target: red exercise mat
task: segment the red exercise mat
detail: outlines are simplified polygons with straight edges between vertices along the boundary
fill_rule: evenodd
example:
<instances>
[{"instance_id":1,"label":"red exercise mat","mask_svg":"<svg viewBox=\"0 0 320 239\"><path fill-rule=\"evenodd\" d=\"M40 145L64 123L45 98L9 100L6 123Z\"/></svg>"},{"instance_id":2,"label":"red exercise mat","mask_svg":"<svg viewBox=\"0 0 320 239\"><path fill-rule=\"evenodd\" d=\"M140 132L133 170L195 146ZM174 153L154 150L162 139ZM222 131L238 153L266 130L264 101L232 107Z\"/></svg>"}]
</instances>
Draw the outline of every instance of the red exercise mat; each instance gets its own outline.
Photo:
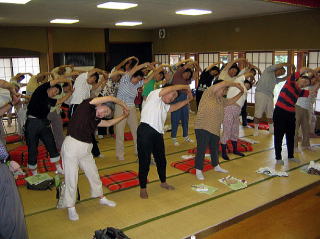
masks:
<instances>
[{"instance_id":1,"label":"red exercise mat","mask_svg":"<svg viewBox=\"0 0 320 239\"><path fill-rule=\"evenodd\" d=\"M116 173L109 175L102 176L100 177L103 185L107 187L110 191L116 191L122 189L133 187L139 185L139 182L138 175L136 172L129 170L130 171L125 171Z\"/></svg>"},{"instance_id":2,"label":"red exercise mat","mask_svg":"<svg viewBox=\"0 0 320 239\"><path fill-rule=\"evenodd\" d=\"M269 130L269 126L268 123L259 123L258 129L261 130ZM249 126L253 128L255 127L254 124L255 123L248 123Z\"/></svg>"},{"instance_id":3,"label":"red exercise mat","mask_svg":"<svg viewBox=\"0 0 320 239\"><path fill-rule=\"evenodd\" d=\"M15 135L9 135L5 138L7 143L13 143L18 142L22 140L22 136L17 134L13 134Z\"/></svg>"},{"instance_id":4,"label":"red exercise mat","mask_svg":"<svg viewBox=\"0 0 320 239\"><path fill-rule=\"evenodd\" d=\"M253 148L251 143L244 141L240 139L238 139L237 146L238 151L241 152L249 152L253 151ZM233 151L233 147L231 141L227 141L227 149L228 153L232 153ZM189 149L188 152L190 154L196 154L197 150L197 148L192 148L194 149ZM210 151L208 147L205 153L207 154L210 154ZM221 153L221 145L219 145L219 150Z\"/></svg>"},{"instance_id":5,"label":"red exercise mat","mask_svg":"<svg viewBox=\"0 0 320 239\"><path fill-rule=\"evenodd\" d=\"M195 159L187 159L189 160L184 160L173 162L172 161L171 166L178 169L192 174L196 174L195 163ZM213 167L210 160L205 159L203 163L203 170L201 171L205 172L210 170L214 168Z\"/></svg>"},{"instance_id":6,"label":"red exercise mat","mask_svg":"<svg viewBox=\"0 0 320 239\"><path fill-rule=\"evenodd\" d=\"M26 185L27 181L26 183L25 177L27 176L23 175L19 175L18 178L15 179L16 184L17 186L21 186Z\"/></svg>"},{"instance_id":7,"label":"red exercise mat","mask_svg":"<svg viewBox=\"0 0 320 239\"><path fill-rule=\"evenodd\" d=\"M133 140L133 136L132 136L131 132L125 132L124 135L124 141L128 141ZM116 135L115 134L111 135L115 138L116 138Z\"/></svg>"}]
</instances>

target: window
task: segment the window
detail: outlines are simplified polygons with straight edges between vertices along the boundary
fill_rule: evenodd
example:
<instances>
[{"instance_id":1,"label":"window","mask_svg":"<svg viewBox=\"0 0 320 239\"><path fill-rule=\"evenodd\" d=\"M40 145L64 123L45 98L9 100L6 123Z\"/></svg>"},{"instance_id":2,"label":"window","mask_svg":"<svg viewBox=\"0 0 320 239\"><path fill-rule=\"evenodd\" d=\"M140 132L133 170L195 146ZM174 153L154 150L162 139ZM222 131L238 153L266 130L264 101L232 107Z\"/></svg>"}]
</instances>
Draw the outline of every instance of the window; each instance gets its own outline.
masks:
<instances>
[{"instance_id":1,"label":"window","mask_svg":"<svg viewBox=\"0 0 320 239\"><path fill-rule=\"evenodd\" d=\"M208 66L211 64L219 61L219 54L217 53L199 53L199 65L202 70L203 70Z\"/></svg>"},{"instance_id":2,"label":"window","mask_svg":"<svg viewBox=\"0 0 320 239\"><path fill-rule=\"evenodd\" d=\"M276 51L274 55L274 64L287 63L288 61L288 53L286 50L285 52L281 51ZM274 104L276 104L277 100L281 90L285 83L285 81L284 81L277 84L276 85L274 91ZM283 77L287 75L287 70L288 71L287 67L284 67L286 71L286 73L283 75L278 77Z\"/></svg>"},{"instance_id":3,"label":"window","mask_svg":"<svg viewBox=\"0 0 320 239\"><path fill-rule=\"evenodd\" d=\"M10 80L12 76L12 69L11 58L0 58L0 79L3 79L7 81L11 81Z\"/></svg>"},{"instance_id":4,"label":"window","mask_svg":"<svg viewBox=\"0 0 320 239\"><path fill-rule=\"evenodd\" d=\"M320 67L320 51L311 51L309 52L308 61L308 67L313 69L319 67Z\"/></svg>"},{"instance_id":5,"label":"window","mask_svg":"<svg viewBox=\"0 0 320 239\"><path fill-rule=\"evenodd\" d=\"M25 73L38 74L40 71L39 58L37 57L30 57L26 58L0 58L0 78L5 80L8 81L15 75L19 73ZM21 82L24 83L28 83L30 77L29 75L25 75L25 79ZM26 87L21 87L20 92L24 91Z\"/></svg>"},{"instance_id":6,"label":"window","mask_svg":"<svg viewBox=\"0 0 320 239\"><path fill-rule=\"evenodd\" d=\"M170 63L168 64L173 65L179 62L180 61L184 60L185 59L185 55L183 54L170 54Z\"/></svg>"},{"instance_id":7,"label":"window","mask_svg":"<svg viewBox=\"0 0 320 239\"><path fill-rule=\"evenodd\" d=\"M230 62L232 57L231 58L231 53L225 52L220 52L219 55L219 61L221 61L225 63L225 64L229 62Z\"/></svg>"},{"instance_id":8,"label":"window","mask_svg":"<svg viewBox=\"0 0 320 239\"><path fill-rule=\"evenodd\" d=\"M169 55L167 54L157 54L153 57L155 57L155 61L158 62L162 63L163 64L169 64Z\"/></svg>"},{"instance_id":9,"label":"window","mask_svg":"<svg viewBox=\"0 0 320 239\"><path fill-rule=\"evenodd\" d=\"M273 60L272 59L272 52L250 52L246 53L246 58L249 62L258 67L261 71L262 73L265 69L265 68L271 65L272 65ZM253 86L251 90L248 91L247 98L248 103L255 103L255 86ZM255 77L256 82L258 81L259 77L259 76L257 73Z\"/></svg>"},{"instance_id":10,"label":"window","mask_svg":"<svg viewBox=\"0 0 320 239\"><path fill-rule=\"evenodd\" d=\"M308 67L313 69L316 68L320 67L320 51L310 51L308 55ZM318 91L318 93L315 104L315 111L320 112L320 91Z\"/></svg>"}]
</instances>

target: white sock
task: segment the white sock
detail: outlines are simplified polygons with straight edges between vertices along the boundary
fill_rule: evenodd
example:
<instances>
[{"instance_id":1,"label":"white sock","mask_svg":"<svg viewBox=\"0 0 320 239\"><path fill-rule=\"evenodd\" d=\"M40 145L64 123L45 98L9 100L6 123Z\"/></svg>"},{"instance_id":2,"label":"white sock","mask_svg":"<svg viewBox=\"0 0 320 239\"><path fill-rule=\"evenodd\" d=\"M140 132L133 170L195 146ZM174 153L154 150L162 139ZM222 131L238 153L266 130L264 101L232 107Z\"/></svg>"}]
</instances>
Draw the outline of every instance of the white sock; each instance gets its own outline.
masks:
<instances>
[{"instance_id":1,"label":"white sock","mask_svg":"<svg viewBox=\"0 0 320 239\"><path fill-rule=\"evenodd\" d=\"M102 205L106 205L111 207L115 207L116 205L117 204L113 201L109 200L105 197L104 197L100 199L100 204Z\"/></svg>"},{"instance_id":2,"label":"white sock","mask_svg":"<svg viewBox=\"0 0 320 239\"><path fill-rule=\"evenodd\" d=\"M274 132L274 128L273 123L269 123L269 133L273 134Z\"/></svg>"},{"instance_id":3,"label":"white sock","mask_svg":"<svg viewBox=\"0 0 320 239\"><path fill-rule=\"evenodd\" d=\"M202 170L196 169L196 176L198 180L204 180L204 176L202 172Z\"/></svg>"},{"instance_id":4,"label":"white sock","mask_svg":"<svg viewBox=\"0 0 320 239\"><path fill-rule=\"evenodd\" d=\"M214 170L218 172L227 173L228 173L228 170L226 170L220 167L220 165L218 165L214 167Z\"/></svg>"},{"instance_id":5,"label":"white sock","mask_svg":"<svg viewBox=\"0 0 320 239\"><path fill-rule=\"evenodd\" d=\"M56 163L56 165L57 173L64 174L64 171L61 166L60 163Z\"/></svg>"},{"instance_id":6,"label":"white sock","mask_svg":"<svg viewBox=\"0 0 320 239\"><path fill-rule=\"evenodd\" d=\"M79 220L79 216L76 211L75 207L70 207L72 208L68 208L68 212L69 218L70 220L75 221Z\"/></svg>"},{"instance_id":7,"label":"white sock","mask_svg":"<svg viewBox=\"0 0 320 239\"><path fill-rule=\"evenodd\" d=\"M38 173L36 168L35 170L33 170L31 171L33 175L37 175Z\"/></svg>"}]
</instances>

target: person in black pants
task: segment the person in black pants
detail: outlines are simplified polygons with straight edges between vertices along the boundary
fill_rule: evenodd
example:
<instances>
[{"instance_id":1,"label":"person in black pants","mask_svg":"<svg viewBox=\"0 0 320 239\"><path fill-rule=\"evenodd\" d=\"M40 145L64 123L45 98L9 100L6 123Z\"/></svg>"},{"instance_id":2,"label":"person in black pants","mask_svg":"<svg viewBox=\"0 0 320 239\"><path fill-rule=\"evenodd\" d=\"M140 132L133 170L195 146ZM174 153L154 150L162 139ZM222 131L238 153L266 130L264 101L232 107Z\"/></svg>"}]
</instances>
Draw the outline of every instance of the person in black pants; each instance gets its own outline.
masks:
<instances>
[{"instance_id":1,"label":"person in black pants","mask_svg":"<svg viewBox=\"0 0 320 239\"><path fill-rule=\"evenodd\" d=\"M53 134L51 129L50 122L47 118L51 108L57 104L61 104L71 96L72 91L68 93L63 97L59 99L54 99L54 97L62 92L62 89L59 83L69 83L71 86L71 81L64 78L60 78L43 84L36 89L31 98L27 108L27 120L25 126L25 131L26 141L28 148L29 155L28 160L28 168L31 169L33 174L37 174L37 150L39 139L41 139L50 155L50 161L56 164L57 170L61 174L63 171L59 163L60 155L58 151L55 143Z\"/></svg>"},{"instance_id":2,"label":"person in black pants","mask_svg":"<svg viewBox=\"0 0 320 239\"><path fill-rule=\"evenodd\" d=\"M273 115L274 129L274 141L275 149L276 163L282 165L284 164L281 153L282 149L282 141L285 134L286 136L288 156L288 160L298 163L301 161L294 157L294 147L295 125L295 104L297 101L298 97L308 97L310 91L301 89L308 86L311 84L311 80L315 77L314 71L308 68L304 68L304 72L297 78L294 73L286 82L281 91L279 95ZM295 69L293 65L292 73ZM319 81L317 84L319 85Z\"/></svg>"},{"instance_id":3,"label":"person in black pants","mask_svg":"<svg viewBox=\"0 0 320 239\"><path fill-rule=\"evenodd\" d=\"M137 130L137 144L139 163L139 165L140 198L147 199L148 195L146 188L147 182L147 178L149 170L151 158L151 153L153 154L157 168L158 174L161 182L160 186L165 189L173 191L174 187L166 183L166 164L165 149L163 137L164 131L164 126L168 112L172 112L181 108L190 102L193 98L191 91L188 85L175 85L173 86L167 86L163 88L152 91L149 95L142 110L141 117L141 122ZM178 95L177 90L187 90L188 99L170 105Z\"/></svg>"}]
</instances>

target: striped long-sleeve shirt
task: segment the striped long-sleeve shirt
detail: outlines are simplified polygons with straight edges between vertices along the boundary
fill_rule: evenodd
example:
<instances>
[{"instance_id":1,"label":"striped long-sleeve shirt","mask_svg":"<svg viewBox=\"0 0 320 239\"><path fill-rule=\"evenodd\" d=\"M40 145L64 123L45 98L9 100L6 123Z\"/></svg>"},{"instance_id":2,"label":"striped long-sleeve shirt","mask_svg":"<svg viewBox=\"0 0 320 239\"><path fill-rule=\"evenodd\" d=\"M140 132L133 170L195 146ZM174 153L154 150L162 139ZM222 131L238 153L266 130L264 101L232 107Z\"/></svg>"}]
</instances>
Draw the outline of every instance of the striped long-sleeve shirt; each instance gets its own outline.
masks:
<instances>
[{"instance_id":1,"label":"striped long-sleeve shirt","mask_svg":"<svg viewBox=\"0 0 320 239\"><path fill-rule=\"evenodd\" d=\"M307 90L303 90L297 86L295 75L293 74L286 82L282 89L280 93L277 101L276 106L289 112L295 112L295 105L299 97L308 97L309 95L309 91Z\"/></svg>"}]
</instances>

